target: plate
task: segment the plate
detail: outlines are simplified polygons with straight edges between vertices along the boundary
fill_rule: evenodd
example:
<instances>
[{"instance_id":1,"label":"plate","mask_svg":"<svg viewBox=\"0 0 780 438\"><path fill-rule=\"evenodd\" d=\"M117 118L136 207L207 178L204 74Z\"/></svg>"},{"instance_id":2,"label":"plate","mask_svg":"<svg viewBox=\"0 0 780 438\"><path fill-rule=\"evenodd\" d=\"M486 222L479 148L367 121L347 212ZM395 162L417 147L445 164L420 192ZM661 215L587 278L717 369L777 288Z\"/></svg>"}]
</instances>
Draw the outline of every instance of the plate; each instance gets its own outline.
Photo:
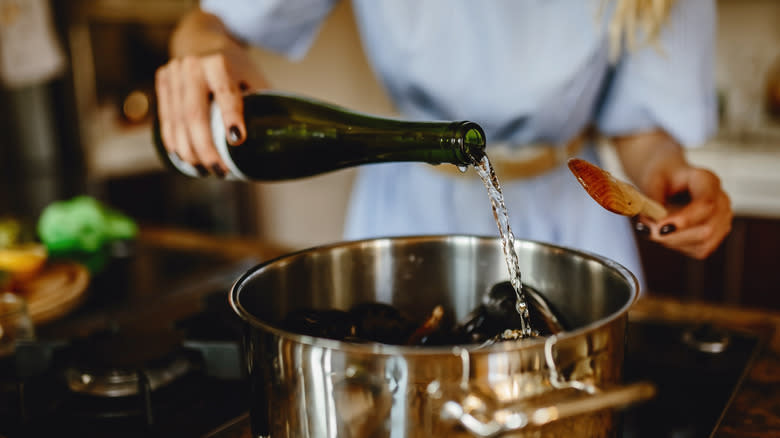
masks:
<instances>
[{"instance_id":1,"label":"plate","mask_svg":"<svg viewBox=\"0 0 780 438\"><path fill-rule=\"evenodd\" d=\"M82 304L87 295L87 291L90 280L90 273L84 265L69 261L48 263L44 268L33 277L17 285L17 291L24 297L27 302L28 313L35 324L43 324L59 318L69 313Z\"/></svg>"}]
</instances>

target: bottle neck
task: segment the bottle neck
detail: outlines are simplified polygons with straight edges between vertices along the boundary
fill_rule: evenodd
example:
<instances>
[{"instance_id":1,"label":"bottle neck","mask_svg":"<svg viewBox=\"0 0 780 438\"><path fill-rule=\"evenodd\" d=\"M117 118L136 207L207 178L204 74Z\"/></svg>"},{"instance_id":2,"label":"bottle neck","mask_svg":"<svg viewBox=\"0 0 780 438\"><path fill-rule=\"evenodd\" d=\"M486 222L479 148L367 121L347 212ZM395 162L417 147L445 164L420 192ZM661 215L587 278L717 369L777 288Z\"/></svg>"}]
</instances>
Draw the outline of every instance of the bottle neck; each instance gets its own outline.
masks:
<instances>
[{"instance_id":1,"label":"bottle neck","mask_svg":"<svg viewBox=\"0 0 780 438\"><path fill-rule=\"evenodd\" d=\"M456 141L456 145L459 150L459 156L463 163L453 163L456 164L477 164L485 155L486 141L486 137L483 130L478 124L468 121L454 122L450 128L453 133L452 138Z\"/></svg>"}]
</instances>

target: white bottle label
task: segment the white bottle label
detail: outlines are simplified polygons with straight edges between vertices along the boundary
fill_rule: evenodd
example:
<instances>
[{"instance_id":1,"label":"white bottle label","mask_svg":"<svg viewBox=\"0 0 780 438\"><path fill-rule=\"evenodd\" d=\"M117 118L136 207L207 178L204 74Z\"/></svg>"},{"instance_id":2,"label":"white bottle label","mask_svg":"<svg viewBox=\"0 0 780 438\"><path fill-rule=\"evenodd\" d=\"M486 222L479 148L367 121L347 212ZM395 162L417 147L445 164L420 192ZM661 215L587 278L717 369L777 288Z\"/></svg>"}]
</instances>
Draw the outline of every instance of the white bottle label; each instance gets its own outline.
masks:
<instances>
[{"instance_id":1,"label":"white bottle label","mask_svg":"<svg viewBox=\"0 0 780 438\"><path fill-rule=\"evenodd\" d=\"M193 177L198 177L200 176L194 166L189 163L182 160L177 154L172 152L168 152L168 157L170 161L179 172L188 176Z\"/></svg>"}]
</instances>

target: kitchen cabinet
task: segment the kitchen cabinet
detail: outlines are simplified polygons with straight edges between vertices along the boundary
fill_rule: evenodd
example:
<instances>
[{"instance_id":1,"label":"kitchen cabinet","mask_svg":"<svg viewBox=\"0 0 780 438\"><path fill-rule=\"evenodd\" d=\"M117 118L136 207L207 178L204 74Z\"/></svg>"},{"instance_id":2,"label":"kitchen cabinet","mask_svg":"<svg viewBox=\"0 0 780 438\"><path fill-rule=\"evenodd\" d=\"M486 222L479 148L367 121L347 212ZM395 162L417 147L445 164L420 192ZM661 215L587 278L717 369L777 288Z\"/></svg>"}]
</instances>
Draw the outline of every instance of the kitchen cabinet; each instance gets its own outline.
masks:
<instances>
[{"instance_id":1,"label":"kitchen cabinet","mask_svg":"<svg viewBox=\"0 0 780 438\"><path fill-rule=\"evenodd\" d=\"M734 219L732 231L715 253L702 261L692 259L643 239L638 239L650 294L662 294L683 299L697 299L744 307L780 309L780 271L778 261L780 253L780 219L738 216Z\"/></svg>"}]
</instances>

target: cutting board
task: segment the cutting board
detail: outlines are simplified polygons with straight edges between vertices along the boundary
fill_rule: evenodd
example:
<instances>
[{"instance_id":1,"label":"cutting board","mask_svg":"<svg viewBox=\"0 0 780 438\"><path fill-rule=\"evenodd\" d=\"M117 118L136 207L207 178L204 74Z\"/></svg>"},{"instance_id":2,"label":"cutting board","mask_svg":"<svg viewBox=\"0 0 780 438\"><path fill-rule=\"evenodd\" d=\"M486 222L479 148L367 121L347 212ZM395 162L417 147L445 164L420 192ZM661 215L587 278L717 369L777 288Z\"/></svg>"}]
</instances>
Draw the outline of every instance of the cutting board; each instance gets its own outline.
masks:
<instances>
[{"instance_id":1,"label":"cutting board","mask_svg":"<svg viewBox=\"0 0 780 438\"><path fill-rule=\"evenodd\" d=\"M17 292L26 299L29 314L35 325L44 324L59 318L69 313L82 304L87 295L87 291L90 279L90 273L84 265L70 261L49 262L38 274L16 286Z\"/></svg>"}]
</instances>

